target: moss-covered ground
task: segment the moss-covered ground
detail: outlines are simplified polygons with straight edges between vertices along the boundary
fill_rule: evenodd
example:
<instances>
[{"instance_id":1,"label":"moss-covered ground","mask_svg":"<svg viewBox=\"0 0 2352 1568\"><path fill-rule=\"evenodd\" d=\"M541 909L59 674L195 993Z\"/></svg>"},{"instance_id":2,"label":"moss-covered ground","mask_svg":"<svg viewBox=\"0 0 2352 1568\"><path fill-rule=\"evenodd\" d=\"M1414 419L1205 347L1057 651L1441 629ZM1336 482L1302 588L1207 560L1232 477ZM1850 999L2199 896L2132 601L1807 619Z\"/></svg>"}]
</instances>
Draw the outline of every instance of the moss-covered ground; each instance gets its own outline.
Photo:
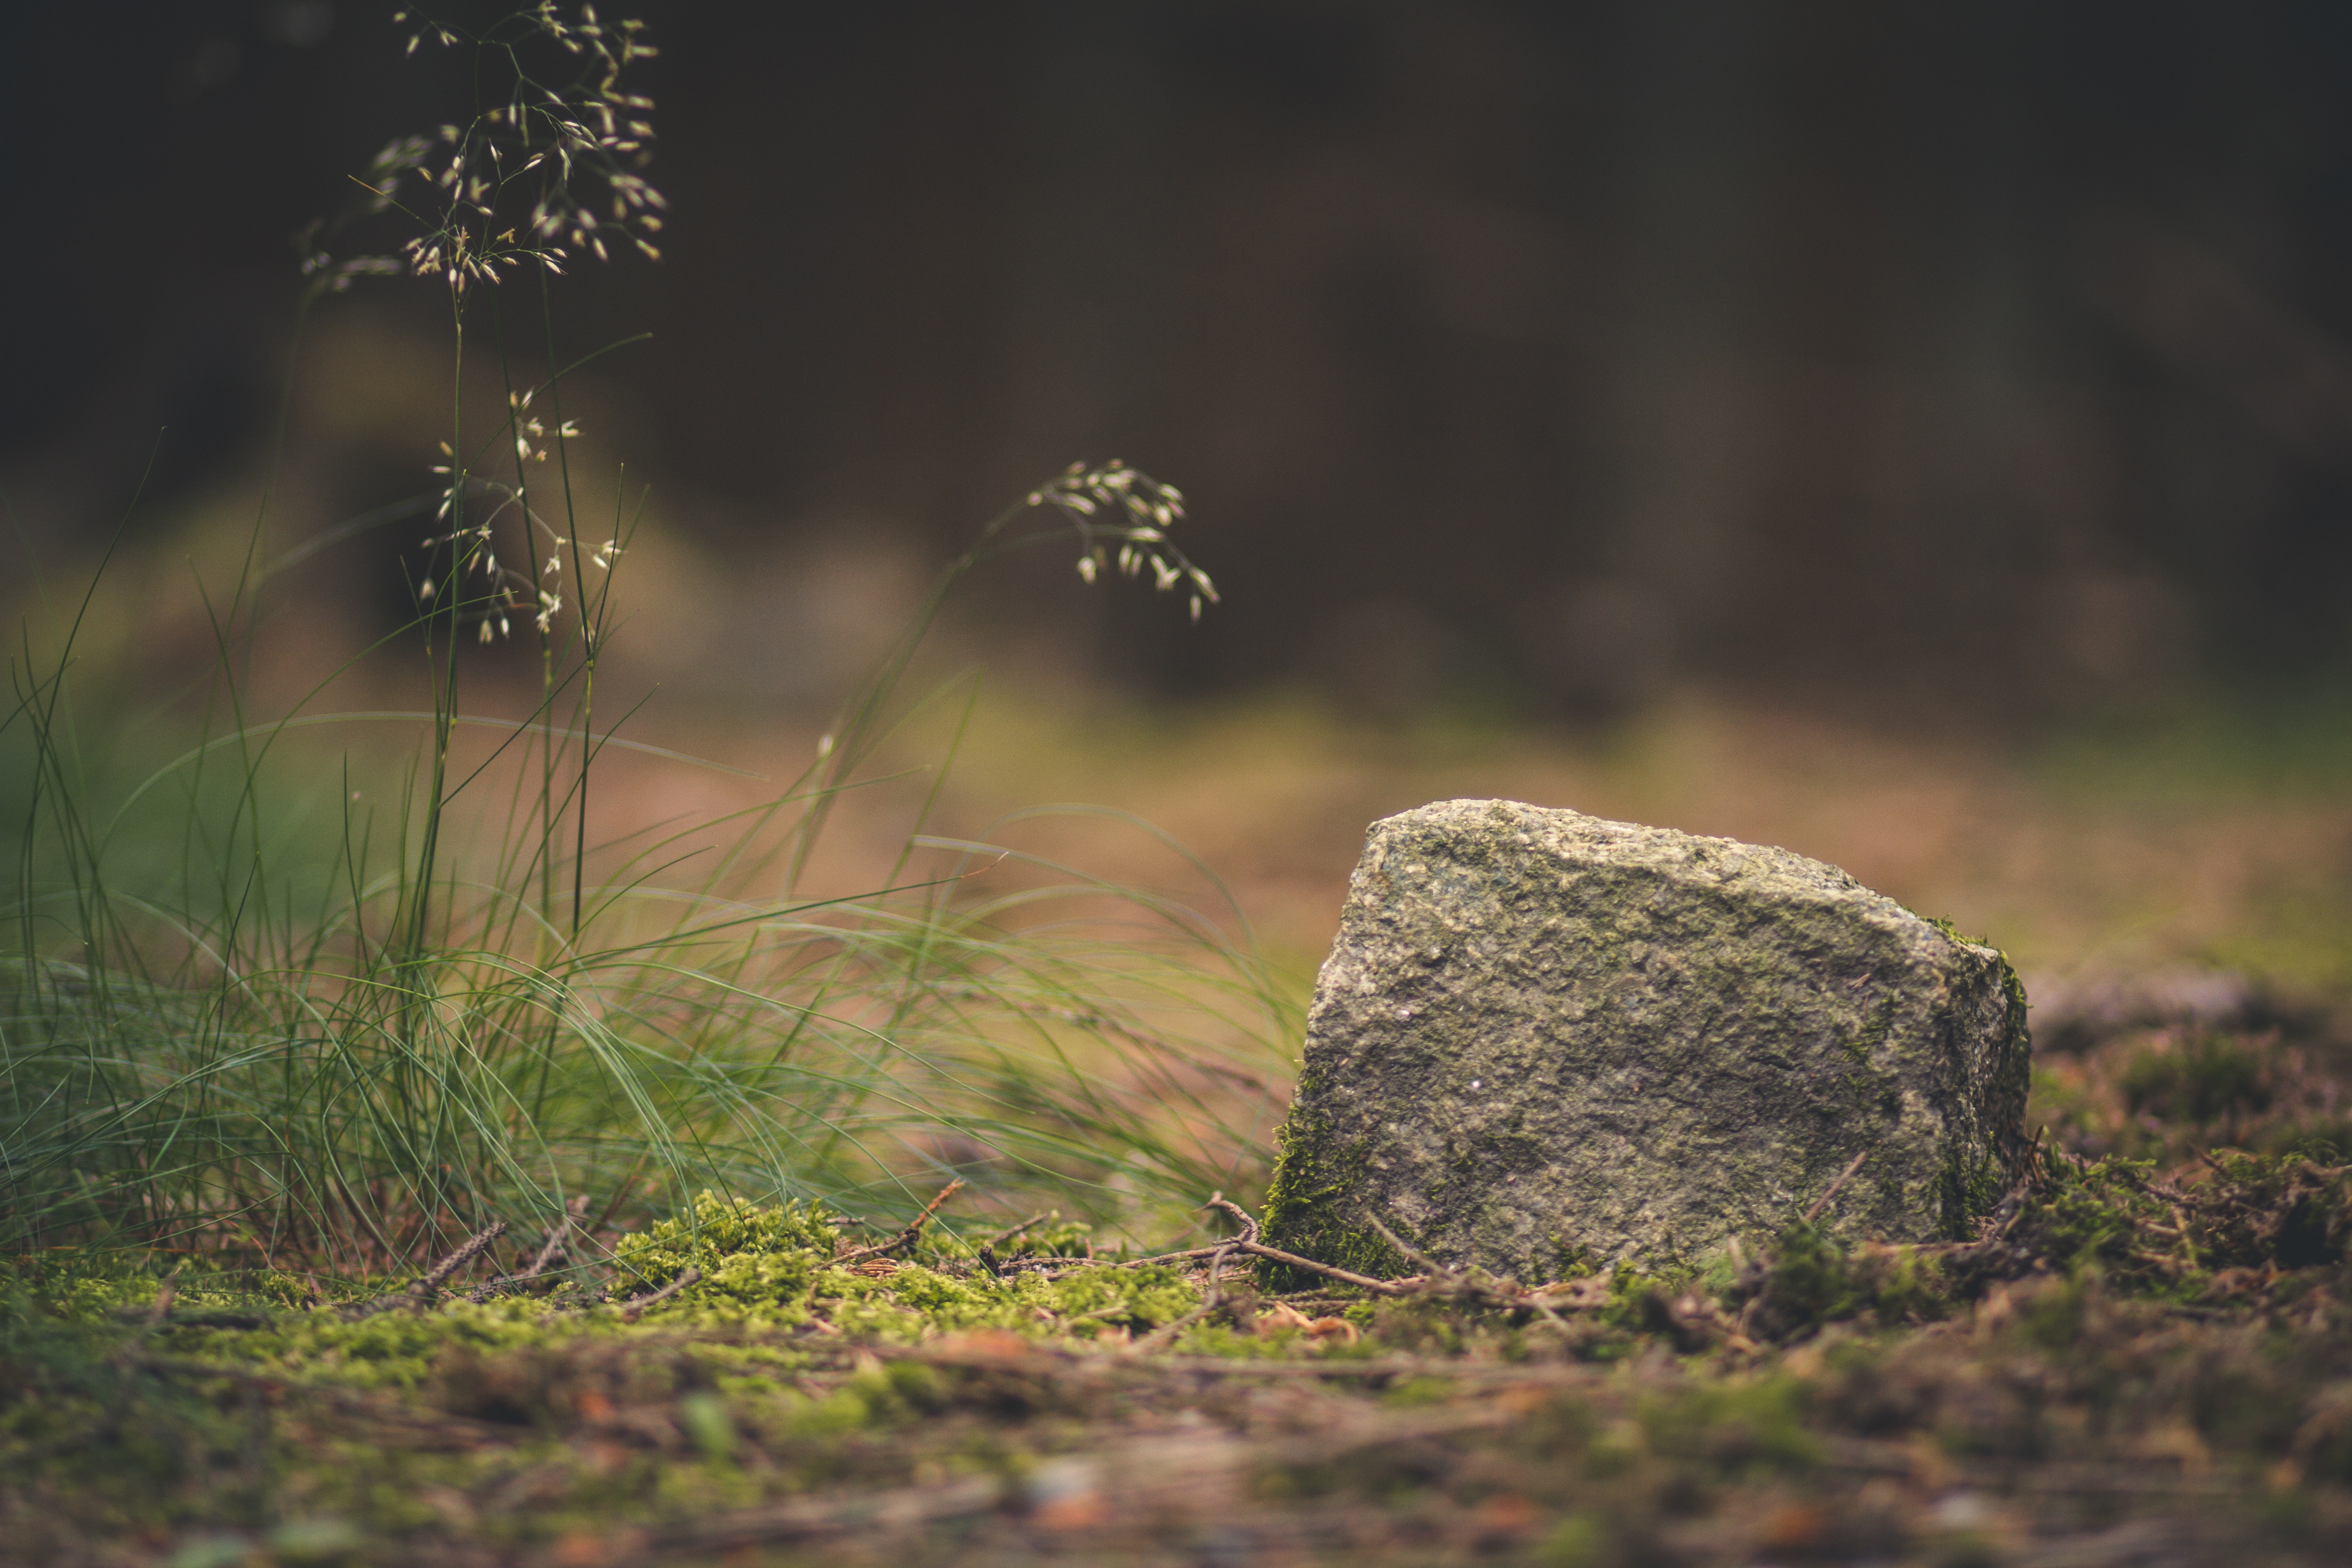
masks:
<instances>
[{"instance_id":1,"label":"moss-covered ground","mask_svg":"<svg viewBox=\"0 0 2352 1568\"><path fill-rule=\"evenodd\" d=\"M693 1212L594 1249L597 1262L500 1282L537 1248L504 1237L427 1302L403 1285L259 1271L60 1252L14 1259L0 1295L0 1561L32 1563L611 1565L683 1562L1268 1563L1525 1562L1559 1564L2334 1563L2352 1559L2352 1181L2341 1159L2347 1054L2326 1024L2254 1015L2221 1026L2076 1026L2037 1068L2038 1171L1969 1244L1842 1249L1795 1221L1695 1279L1588 1275L1524 1294L1478 1279L1263 1294L1234 1251L1212 1295L1202 1256L1148 1261L1094 1249L1084 1228L1052 1219L995 1240L933 1225L910 1242L813 1214L704 1200Z\"/></svg>"}]
</instances>

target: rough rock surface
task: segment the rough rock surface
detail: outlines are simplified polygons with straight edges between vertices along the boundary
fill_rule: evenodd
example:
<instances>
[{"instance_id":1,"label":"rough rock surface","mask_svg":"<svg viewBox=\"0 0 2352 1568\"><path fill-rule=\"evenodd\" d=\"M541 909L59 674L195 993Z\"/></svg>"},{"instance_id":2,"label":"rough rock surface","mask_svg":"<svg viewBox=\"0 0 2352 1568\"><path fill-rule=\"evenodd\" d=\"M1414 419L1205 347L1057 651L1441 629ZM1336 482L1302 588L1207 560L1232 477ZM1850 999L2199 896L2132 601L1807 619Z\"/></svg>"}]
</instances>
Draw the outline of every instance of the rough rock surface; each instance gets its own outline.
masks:
<instances>
[{"instance_id":1,"label":"rough rock surface","mask_svg":"<svg viewBox=\"0 0 2352 1568\"><path fill-rule=\"evenodd\" d=\"M1820 1223L1846 1235L1917 1241L1960 1237L2000 1197L2021 1159L2030 1053L2023 994L2002 955L1866 889L1839 869L1790 852L1500 801L1437 802L1373 824L1309 1013L1304 1067L1282 1140L1265 1226L1268 1243L1328 1262L1384 1275L1411 1270L1364 1221L1368 1213L1442 1262L1471 1263L1532 1283L1578 1262L1698 1265L1734 1235L1771 1235L1835 1186Z\"/></svg>"}]
</instances>

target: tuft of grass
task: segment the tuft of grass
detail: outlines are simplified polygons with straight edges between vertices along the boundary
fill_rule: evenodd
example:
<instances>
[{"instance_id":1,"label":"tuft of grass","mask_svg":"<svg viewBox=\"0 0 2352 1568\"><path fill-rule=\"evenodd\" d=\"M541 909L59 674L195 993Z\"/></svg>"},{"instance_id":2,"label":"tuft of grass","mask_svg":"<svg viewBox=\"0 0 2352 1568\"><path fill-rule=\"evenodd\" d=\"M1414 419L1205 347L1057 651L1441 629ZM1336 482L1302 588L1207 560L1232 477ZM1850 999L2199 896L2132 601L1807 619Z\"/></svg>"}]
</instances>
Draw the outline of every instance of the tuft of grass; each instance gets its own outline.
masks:
<instances>
[{"instance_id":1,"label":"tuft of grass","mask_svg":"<svg viewBox=\"0 0 2352 1568\"><path fill-rule=\"evenodd\" d=\"M0 721L11 895L0 910L0 1249L89 1245L236 1253L250 1262L354 1277L392 1272L499 1218L525 1232L566 1220L583 1255L625 1219L691 1209L697 1189L858 1211L961 1172L987 1212L1019 1209L1036 1188L1105 1220L1259 1180L1294 1007L1264 973L1240 922L1070 873L994 898L974 895L974 873L1016 857L985 843L925 836L939 788L913 814L896 866L867 887L817 886L811 868L838 801L885 778L880 751L911 707L901 689L921 637L958 580L1000 552L1075 540L1083 576L1142 574L1201 609L1215 587L1170 540L1183 498L1125 463L1071 468L991 520L845 710L815 761L761 805L716 822L649 826L613 845L591 842L589 805L601 758L627 742L596 683L642 500L621 495L599 522L574 471L551 280L622 233L650 258L667 205L644 177L654 106L622 79L651 49L637 22L574 22L538 5L475 33L409 14L422 38L473 53L481 107L467 123L394 142L371 170L352 214L304 236L304 312L362 278L406 271L446 294L453 366L488 331L509 391L485 421L454 374L450 434L429 495L271 557L266 501L234 580L205 592L215 662L153 716L129 722L77 704L81 632L106 585L110 550L76 605L28 615L11 657L14 702ZM259 713L247 678L268 599L317 548L429 512L436 552L399 643L419 654L430 705L408 716L314 711L335 670L287 711ZM522 711L480 711L477 645L519 637L536 647L539 697ZM391 722L418 737L389 778L320 737ZM110 730L177 751L125 785L109 783ZM413 230L393 255L337 259L321 245L376 226ZM544 332L542 375L509 352L529 327Z\"/></svg>"}]
</instances>

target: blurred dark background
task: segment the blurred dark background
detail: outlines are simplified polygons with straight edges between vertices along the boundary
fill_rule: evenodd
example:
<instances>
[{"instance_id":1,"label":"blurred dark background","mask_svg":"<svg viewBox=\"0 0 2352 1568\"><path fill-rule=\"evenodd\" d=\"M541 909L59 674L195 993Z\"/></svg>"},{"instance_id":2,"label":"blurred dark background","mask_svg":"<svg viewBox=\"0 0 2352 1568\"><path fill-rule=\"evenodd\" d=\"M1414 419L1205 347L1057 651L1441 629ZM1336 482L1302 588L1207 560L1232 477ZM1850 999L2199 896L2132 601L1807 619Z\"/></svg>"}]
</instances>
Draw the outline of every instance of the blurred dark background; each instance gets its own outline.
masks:
<instances>
[{"instance_id":1,"label":"blurred dark background","mask_svg":"<svg viewBox=\"0 0 2352 1568\"><path fill-rule=\"evenodd\" d=\"M1202 632L1139 596L1080 595L1059 551L991 578L977 625L1032 626L1039 595L1064 595L1076 651L1136 690L1181 695L1301 680L1376 716L1457 702L1519 717L1619 713L1686 686L2028 721L2222 687L2340 681L2352 643L2352 7L2307 0L1844 0L1404 4L1322 0L646 4L661 137L652 175L674 202L666 257L570 280L567 339L656 333L604 367L600 430L663 497L664 521L722 563L874 534L942 558L997 506L1073 458L1127 458L1189 492L1189 545L1227 593ZM5 56L8 208L0 463L17 525L44 549L104 534L153 453L142 517L249 472L267 442L295 285L289 237L387 138L464 111L467 68L431 46L404 62L390 2L155 0L17 8ZM430 424L312 417L297 400L298 533L425 488ZM391 279L330 302L384 363L443 340L446 302L429 284Z\"/></svg>"}]
</instances>

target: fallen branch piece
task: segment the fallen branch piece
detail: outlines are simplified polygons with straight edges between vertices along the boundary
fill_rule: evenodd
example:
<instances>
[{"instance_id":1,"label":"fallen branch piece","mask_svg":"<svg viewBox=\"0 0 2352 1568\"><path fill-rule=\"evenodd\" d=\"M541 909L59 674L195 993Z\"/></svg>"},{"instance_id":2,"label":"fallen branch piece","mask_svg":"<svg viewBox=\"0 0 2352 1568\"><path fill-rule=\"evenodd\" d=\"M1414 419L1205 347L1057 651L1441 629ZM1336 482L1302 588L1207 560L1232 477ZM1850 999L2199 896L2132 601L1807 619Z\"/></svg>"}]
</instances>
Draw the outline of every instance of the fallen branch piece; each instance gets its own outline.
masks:
<instances>
[{"instance_id":1,"label":"fallen branch piece","mask_svg":"<svg viewBox=\"0 0 2352 1568\"><path fill-rule=\"evenodd\" d=\"M1801 1216L1803 1223L1810 1224L1822 1213L1851 1177L1856 1173L1870 1152L1866 1149L1858 1152L1845 1168L1805 1211Z\"/></svg>"},{"instance_id":2,"label":"fallen branch piece","mask_svg":"<svg viewBox=\"0 0 2352 1568\"><path fill-rule=\"evenodd\" d=\"M1418 1265L1425 1270L1427 1277L1433 1279L1451 1277L1461 1272L1457 1268L1439 1262L1402 1239L1375 1215L1368 1214L1364 1216L1373 1229L1396 1250L1409 1261Z\"/></svg>"},{"instance_id":3,"label":"fallen branch piece","mask_svg":"<svg viewBox=\"0 0 2352 1568\"><path fill-rule=\"evenodd\" d=\"M1237 1204L1226 1199L1221 1192L1215 1192L1203 1206L1220 1209L1238 1220L1244 1228L1240 1240L1245 1243L1255 1243L1260 1237L1260 1224Z\"/></svg>"},{"instance_id":4,"label":"fallen branch piece","mask_svg":"<svg viewBox=\"0 0 2352 1568\"><path fill-rule=\"evenodd\" d=\"M456 1248L425 1275L405 1289L341 1309L339 1315L348 1320L361 1320L404 1307L419 1308L430 1304L446 1280L479 1255L507 1231L504 1220L494 1220L490 1226Z\"/></svg>"},{"instance_id":5,"label":"fallen branch piece","mask_svg":"<svg viewBox=\"0 0 2352 1568\"><path fill-rule=\"evenodd\" d=\"M655 1290L628 1299L619 1304L625 1321L635 1322L645 1310L670 1298L698 1281L702 1277L698 1268L689 1265L669 1282Z\"/></svg>"},{"instance_id":6,"label":"fallen branch piece","mask_svg":"<svg viewBox=\"0 0 2352 1568\"><path fill-rule=\"evenodd\" d=\"M414 1292L430 1299L448 1279L483 1252L507 1230L506 1221L495 1219L490 1226L456 1248L411 1288Z\"/></svg>"},{"instance_id":7,"label":"fallen branch piece","mask_svg":"<svg viewBox=\"0 0 2352 1568\"><path fill-rule=\"evenodd\" d=\"M911 1245L919 1237L921 1230L938 1210L958 1191L966 1184L960 1177L950 1182L901 1232L888 1241L838 1256L831 1261L836 1267L866 1258L887 1255Z\"/></svg>"},{"instance_id":8,"label":"fallen branch piece","mask_svg":"<svg viewBox=\"0 0 2352 1568\"><path fill-rule=\"evenodd\" d=\"M1225 1261L1234 1247L1229 1244L1215 1249L1210 1262L1201 1307L1157 1329L1128 1348L1128 1354L1148 1354L1173 1342L1183 1331L1208 1318L1221 1306L1220 1275Z\"/></svg>"},{"instance_id":9,"label":"fallen branch piece","mask_svg":"<svg viewBox=\"0 0 2352 1568\"><path fill-rule=\"evenodd\" d=\"M985 1251L1004 1244L1041 1223L1054 1211L1038 1212L1019 1224L995 1233L978 1245L981 1251Z\"/></svg>"},{"instance_id":10,"label":"fallen branch piece","mask_svg":"<svg viewBox=\"0 0 2352 1568\"><path fill-rule=\"evenodd\" d=\"M1383 1281L1324 1264L1253 1241L1235 1240L1231 1246L1253 1255L1328 1278L1386 1296L1402 1296L1414 1293L1418 1282Z\"/></svg>"},{"instance_id":11,"label":"fallen branch piece","mask_svg":"<svg viewBox=\"0 0 2352 1568\"><path fill-rule=\"evenodd\" d=\"M576 1198L550 1231L544 1245L528 1265L516 1273L498 1275L468 1293L468 1300L480 1305L505 1293L523 1282L539 1277L554 1259L564 1253L572 1226L580 1212L584 1211L585 1194Z\"/></svg>"},{"instance_id":12,"label":"fallen branch piece","mask_svg":"<svg viewBox=\"0 0 2352 1568\"><path fill-rule=\"evenodd\" d=\"M1221 1242L1216 1245L1144 1257L1127 1260L1114 1266L1124 1268L1132 1268L1156 1264L1191 1261L1209 1258L1228 1247L1232 1244Z\"/></svg>"}]
</instances>

